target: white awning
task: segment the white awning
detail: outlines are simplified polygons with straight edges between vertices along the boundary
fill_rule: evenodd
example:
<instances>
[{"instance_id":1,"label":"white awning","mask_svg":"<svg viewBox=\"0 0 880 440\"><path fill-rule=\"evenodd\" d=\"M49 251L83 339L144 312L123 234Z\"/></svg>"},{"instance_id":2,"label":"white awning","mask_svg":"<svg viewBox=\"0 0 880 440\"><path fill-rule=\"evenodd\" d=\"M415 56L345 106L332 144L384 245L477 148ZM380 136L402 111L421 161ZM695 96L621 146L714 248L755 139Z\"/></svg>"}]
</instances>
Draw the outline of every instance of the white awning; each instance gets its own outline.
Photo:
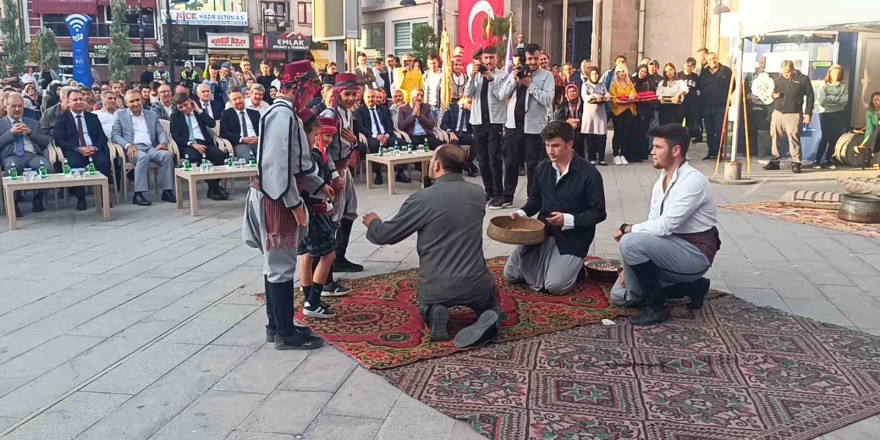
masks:
<instances>
[{"instance_id":1,"label":"white awning","mask_svg":"<svg viewBox=\"0 0 880 440\"><path fill-rule=\"evenodd\" d=\"M830 3L826 0L742 0L740 11L742 16L743 36L747 37L782 32L816 31L863 32L880 32L880 7L876 0L839 0Z\"/></svg>"}]
</instances>

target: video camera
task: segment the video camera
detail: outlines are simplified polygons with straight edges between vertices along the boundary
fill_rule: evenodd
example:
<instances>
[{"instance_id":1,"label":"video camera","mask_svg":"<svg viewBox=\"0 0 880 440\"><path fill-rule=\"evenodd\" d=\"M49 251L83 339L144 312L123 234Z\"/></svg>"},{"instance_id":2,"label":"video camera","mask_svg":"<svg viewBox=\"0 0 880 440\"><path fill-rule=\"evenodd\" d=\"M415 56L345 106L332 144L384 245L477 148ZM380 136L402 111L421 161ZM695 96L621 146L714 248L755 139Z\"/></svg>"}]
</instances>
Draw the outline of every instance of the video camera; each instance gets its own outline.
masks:
<instances>
[{"instance_id":1,"label":"video camera","mask_svg":"<svg viewBox=\"0 0 880 440\"><path fill-rule=\"evenodd\" d=\"M517 48L518 63L514 70L516 77L519 79L530 77L532 73L530 67L526 63L526 50L523 46L523 48Z\"/></svg>"}]
</instances>

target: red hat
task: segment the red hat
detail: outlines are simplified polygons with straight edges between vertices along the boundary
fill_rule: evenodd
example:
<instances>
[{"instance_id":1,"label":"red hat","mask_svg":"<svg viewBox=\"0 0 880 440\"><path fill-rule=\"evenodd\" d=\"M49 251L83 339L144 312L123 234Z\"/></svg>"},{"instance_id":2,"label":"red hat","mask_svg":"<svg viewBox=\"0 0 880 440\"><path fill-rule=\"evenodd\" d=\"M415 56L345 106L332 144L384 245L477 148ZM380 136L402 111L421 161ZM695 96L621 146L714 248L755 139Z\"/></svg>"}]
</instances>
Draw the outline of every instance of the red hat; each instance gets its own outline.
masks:
<instances>
[{"instance_id":1,"label":"red hat","mask_svg":"<svg viewBox=\"0 0 880 440\"><path fill-rule=\"evenodd\" d=\"M297 114L300 120L302 121L303 125L307 125L312 122L312 121L316 116L311 110L307 108L302 108L304 109L299 110Z\"/></svg>"},{"instance_id":2,"label":"red hat","mask_svg":"<svg viewBox=\"0 0 880 440\"><path fill-rule=\"evenodd\" d=\"M320 133L326 133L337 134L337 124L335 120L336 119L324 117L319 116L318 119L321 124L321 128Z\"/></svg>"},{"instance_id":3,"label":"red hat","mask_svg":"<svg viewBox=\"0 0 880 440\"><path fill-rule=\"evenodd\" d=\"M303 60L285 64L283 70L282 76L290 75L293 78L303 75L312 69L311 61L306 60Z\"/></svg>"},{"instance_id":4,"label":"red hat","mask_svg":"<svg viewBox=\"0 0 880 440\"><path fill-rule=\"evenodd\" d=\"M337 73L335 81L335 89L349 89L358 87L357 80L357 76L352 73Z\"/></svg>"}]
</instances>

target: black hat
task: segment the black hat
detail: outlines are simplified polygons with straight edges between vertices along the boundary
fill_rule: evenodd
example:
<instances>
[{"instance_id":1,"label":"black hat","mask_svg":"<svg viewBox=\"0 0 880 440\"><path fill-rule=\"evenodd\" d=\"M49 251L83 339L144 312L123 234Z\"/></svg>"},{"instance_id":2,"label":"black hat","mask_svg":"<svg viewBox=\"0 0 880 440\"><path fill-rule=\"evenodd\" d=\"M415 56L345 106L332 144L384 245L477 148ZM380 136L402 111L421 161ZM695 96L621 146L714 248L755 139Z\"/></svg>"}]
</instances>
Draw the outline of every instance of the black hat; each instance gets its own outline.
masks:
<instances>
[{"instance_id":1,"label":"black hat","mask_svg":"<svg viewBox=\"0 0 880 440\"><path fill-rule=\"evenodd\" d=\"M482 48L478 48L473 54L472 59L478 59L482 56L483 52L483 50Z\"/></svg>"}]
</instances>

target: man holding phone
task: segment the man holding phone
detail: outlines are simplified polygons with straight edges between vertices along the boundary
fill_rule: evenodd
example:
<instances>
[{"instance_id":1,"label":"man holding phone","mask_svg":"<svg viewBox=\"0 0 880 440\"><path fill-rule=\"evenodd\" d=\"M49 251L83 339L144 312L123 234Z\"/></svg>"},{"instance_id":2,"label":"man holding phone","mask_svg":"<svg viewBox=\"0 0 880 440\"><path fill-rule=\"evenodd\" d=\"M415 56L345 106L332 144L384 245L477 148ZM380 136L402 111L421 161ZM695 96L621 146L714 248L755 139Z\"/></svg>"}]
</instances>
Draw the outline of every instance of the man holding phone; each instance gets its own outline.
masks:
<instances>
[{"instance_id":1,"label":"man holding phone","mask_svg":"<svg viewBox=\"0 0 880 440\"><path fill-rule=\"evenodd\" d=\"M764 170L779 170L780 155L779 148L779 141L782 136L787 136L791 156L793 173L801 173L801 166L800 133L802 123L809 126L814 104L814 92L809 78L794 68L794 63L788 59L781 64L780 76L775 79L774 100L774 110L771 117L771 128L772 156ZM803 109L806 100L806 110Z\"/></svg>"}]
</instances>

